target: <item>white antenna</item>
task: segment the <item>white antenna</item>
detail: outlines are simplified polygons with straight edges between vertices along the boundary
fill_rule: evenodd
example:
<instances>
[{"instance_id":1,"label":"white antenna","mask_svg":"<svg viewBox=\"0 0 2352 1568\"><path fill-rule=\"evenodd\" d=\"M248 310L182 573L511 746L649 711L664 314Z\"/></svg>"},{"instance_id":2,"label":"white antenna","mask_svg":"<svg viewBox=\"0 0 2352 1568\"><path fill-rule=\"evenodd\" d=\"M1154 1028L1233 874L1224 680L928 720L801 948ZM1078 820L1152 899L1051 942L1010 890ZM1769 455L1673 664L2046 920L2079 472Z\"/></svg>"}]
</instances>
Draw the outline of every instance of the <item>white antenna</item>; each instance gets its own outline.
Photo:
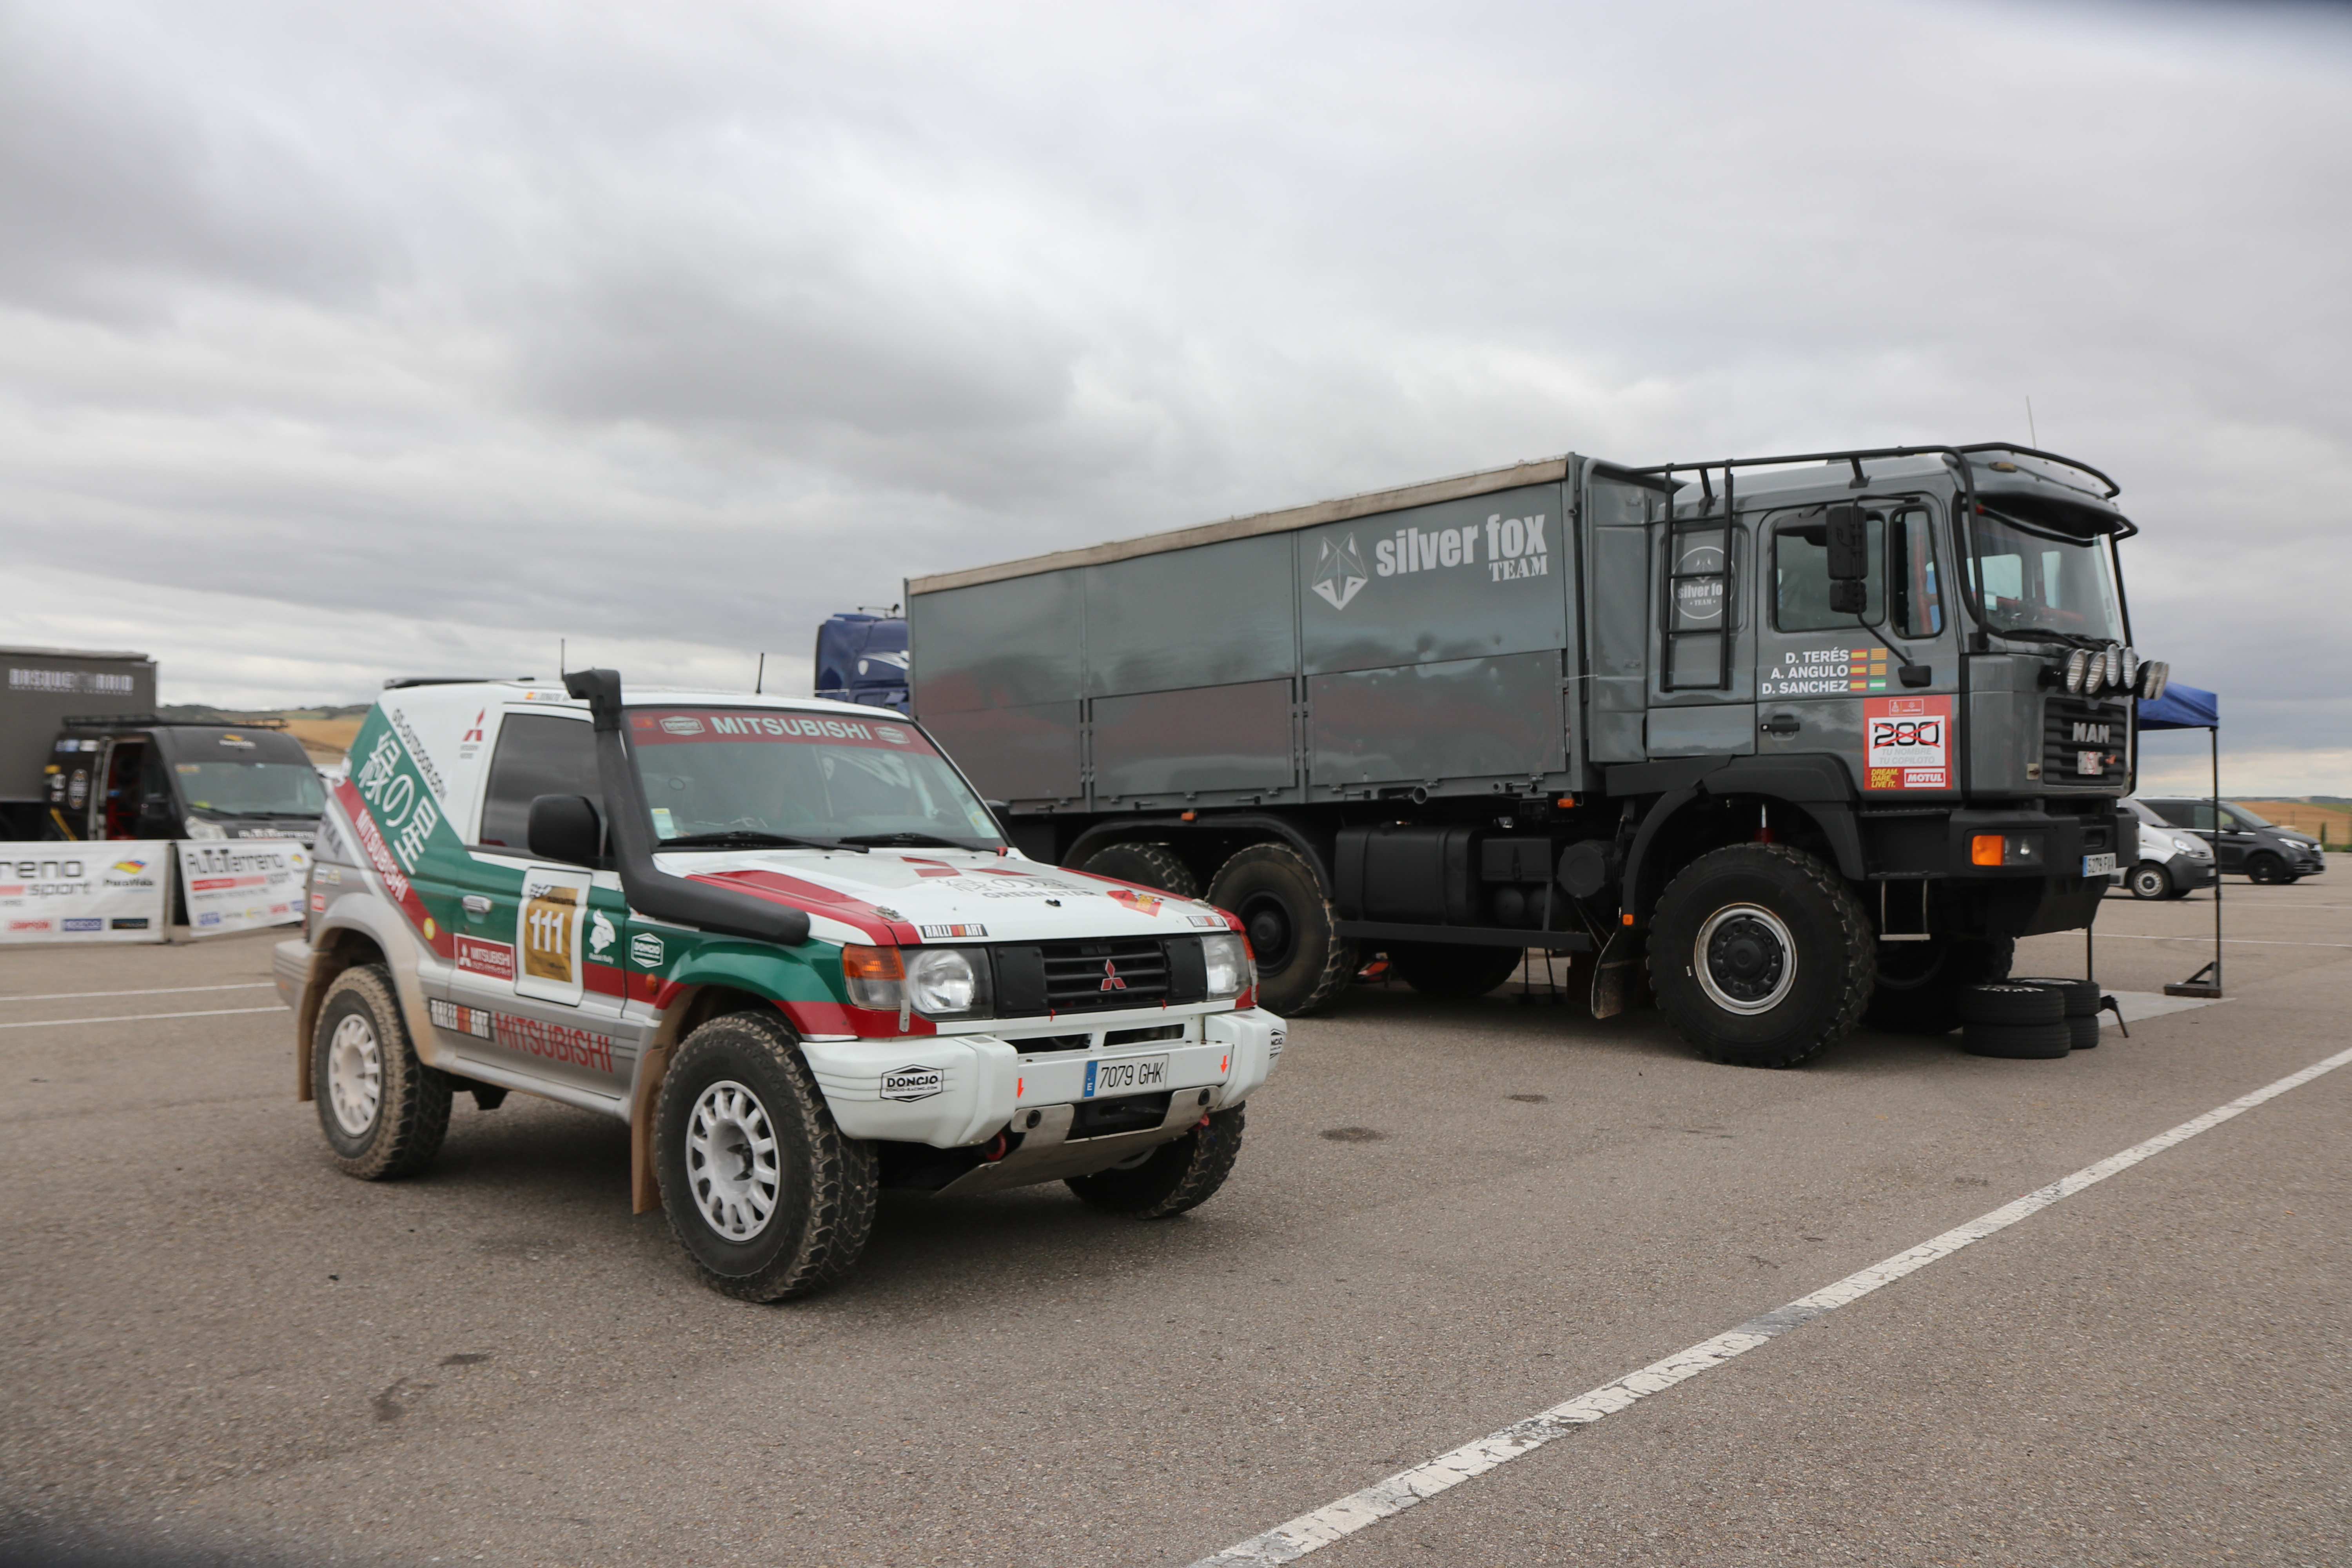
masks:
<instances>
[{"instance_id":1,"label":"white antenna","mask_svg":"<svg viewBox=\"0 0 2352 1568\"><path fill-rule=\"evenodd\" d=\"M2036 431L2031 398L2029 395L2025 399L2029 423L2029 434L2032 444L2037 448L2039 447L2038 431Z\"/></svg>"},{"instance_id":2,"label":"white antenna","mask_svg":"<svg viewBox=\"0 0 2352 1568\"><path fill-rule=\"evenodd\" d=\"M568 655L566 639L559 637L559 684L562 675L568 672Z\"/></svg>"}]
</instances>

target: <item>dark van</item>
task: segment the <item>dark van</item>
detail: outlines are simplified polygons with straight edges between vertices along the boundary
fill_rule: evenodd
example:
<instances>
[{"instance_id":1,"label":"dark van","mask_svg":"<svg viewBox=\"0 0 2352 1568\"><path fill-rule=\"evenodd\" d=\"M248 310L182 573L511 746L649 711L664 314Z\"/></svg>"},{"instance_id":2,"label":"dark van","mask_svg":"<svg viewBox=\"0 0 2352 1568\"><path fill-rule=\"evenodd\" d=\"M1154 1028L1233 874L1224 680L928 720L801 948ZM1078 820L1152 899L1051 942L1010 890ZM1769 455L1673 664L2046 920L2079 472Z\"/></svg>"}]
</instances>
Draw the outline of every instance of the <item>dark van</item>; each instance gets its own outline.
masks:
<instances>
[{"instance_id":1,"label":"dark van","mask_svg":"<svg viewBox=\"0 0 2352 1568\"><path fill-rule=\"evenodd\" d=\"M325 798L322 780L299 742L279 726L174 721L150 715L69 719L55 742L46 773L47 827L53 837L75 839L221 839L291 837L309 846L315 837Z\"/></svg>"},{"instance_id":2,"label":"dark van","mask_svg":"<svg viewBox=\"0 0 2352 1568\"><path fill-rule=\"evenodd\" d=\"M2326 859L2317 840L2299 832L2273 825L2242 806L2228 802L2220 802L2221 832L2215 833L2215 803L2210 799L2143 797L2144 803L2168 823L2215 843L2221 871L2244 875L2256 883L2288 883L2326 871Z\"/></svg>"}]
</instances>

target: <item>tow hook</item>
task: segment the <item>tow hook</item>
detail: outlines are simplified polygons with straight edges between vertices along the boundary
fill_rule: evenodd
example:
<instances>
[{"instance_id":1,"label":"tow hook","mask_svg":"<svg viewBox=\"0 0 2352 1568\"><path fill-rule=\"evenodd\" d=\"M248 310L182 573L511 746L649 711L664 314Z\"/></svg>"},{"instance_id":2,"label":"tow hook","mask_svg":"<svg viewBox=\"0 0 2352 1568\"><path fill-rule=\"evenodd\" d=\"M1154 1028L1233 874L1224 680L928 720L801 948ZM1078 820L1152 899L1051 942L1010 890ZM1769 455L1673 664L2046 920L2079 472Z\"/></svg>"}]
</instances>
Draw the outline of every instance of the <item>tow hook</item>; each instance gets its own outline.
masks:
<instances>
[{"instance_id":1,"label":"tow hook","mask_svg":"<svg viewBox=\"0 0 2352 1568\"><path fill-rule=\"evenodd\" d=\"M1002 1161L1011 1151L1013 1145L1008 1131L1000 1131L983 1151L982 1156L983 1163L994 1163Z\"/></svg>"}]
</instances>

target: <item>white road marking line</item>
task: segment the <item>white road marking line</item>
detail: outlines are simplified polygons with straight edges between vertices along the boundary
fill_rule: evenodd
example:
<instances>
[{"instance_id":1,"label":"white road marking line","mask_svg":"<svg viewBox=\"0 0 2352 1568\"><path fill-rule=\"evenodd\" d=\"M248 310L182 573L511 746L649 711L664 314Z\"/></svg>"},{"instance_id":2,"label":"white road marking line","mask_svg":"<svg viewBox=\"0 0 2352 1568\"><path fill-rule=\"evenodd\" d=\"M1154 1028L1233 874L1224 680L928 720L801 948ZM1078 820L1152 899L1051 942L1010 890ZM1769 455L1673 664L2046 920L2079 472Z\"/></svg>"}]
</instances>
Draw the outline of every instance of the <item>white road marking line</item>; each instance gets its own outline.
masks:
<instances>
[{"instance_id":1,"label":"white road marking line","mask_svg":"<svg viewBox=\"0 0 2352 1568\"><path fill-rule=\"evenodd\" d=\"M209 985L76 993L14 994L0 994L0 1004L36 1000L60 999L82 999L121 995L170 994L243 989L266 989L274 987L274 981Z\"/></svg>"},{"instance_id":2,"label":"white road marking line","mask_svg":"<svg viewBox=\"0 0 2352 1568\"><path fill-rule=\"evenodd\" d=\"M1771 1341L1782 1333L1874 1291L2294 1088L2352 1061L2349 1048L2234 1100L1864 1270L1662 1360L1194 1563L1191 1568L1221 1568L1293 1562L1557 1439Z\"/></svg>"},{"instance_id":3,"label":"white road marking line","mask_svg":"<svg viewBox=\"0 0 2352 1568\"><path fill-rule=\"evenodd\" d=\"M220 1009L148 1015L114 1016L0 1023L0 1029L135 1021L144 1021L288 1012L282 1005L267 1007Z\"/></svg>"}]
</instances>

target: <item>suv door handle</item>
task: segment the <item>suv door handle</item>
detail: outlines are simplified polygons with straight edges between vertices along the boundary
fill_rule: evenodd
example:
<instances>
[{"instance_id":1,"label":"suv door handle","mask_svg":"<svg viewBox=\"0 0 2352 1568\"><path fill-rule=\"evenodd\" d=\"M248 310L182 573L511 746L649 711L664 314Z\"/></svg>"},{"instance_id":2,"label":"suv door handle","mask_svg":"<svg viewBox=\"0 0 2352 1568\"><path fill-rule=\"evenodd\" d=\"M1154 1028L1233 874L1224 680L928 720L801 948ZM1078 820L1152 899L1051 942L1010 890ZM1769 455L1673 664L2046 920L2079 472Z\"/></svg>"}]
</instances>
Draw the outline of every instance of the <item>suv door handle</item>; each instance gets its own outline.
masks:
<instances>
[{"instance_id":1,"label":"suv door handle","mask_svg":"<svg viewBox=\"0 0 2352 1568\"><path fill-rule=\"evenodd\" d=\"M1800 721L1793 715L1784 713L1774 715L1762 721L1759 727L1763 732L1774 735L1790 735L1797 733L1801 728Z\"/></svg>"},{"instance_id":2,"label":"suv door handle","mask_svg":"<svg viewBox=\"0 0 2352 1568\"><path fill-rule=\"evenodd\" d=\"M478 918L486 915L490 911L492 901L488 896L468 893L461 900L462 906L467 914Z\"/></svg>"}]
</instances>

